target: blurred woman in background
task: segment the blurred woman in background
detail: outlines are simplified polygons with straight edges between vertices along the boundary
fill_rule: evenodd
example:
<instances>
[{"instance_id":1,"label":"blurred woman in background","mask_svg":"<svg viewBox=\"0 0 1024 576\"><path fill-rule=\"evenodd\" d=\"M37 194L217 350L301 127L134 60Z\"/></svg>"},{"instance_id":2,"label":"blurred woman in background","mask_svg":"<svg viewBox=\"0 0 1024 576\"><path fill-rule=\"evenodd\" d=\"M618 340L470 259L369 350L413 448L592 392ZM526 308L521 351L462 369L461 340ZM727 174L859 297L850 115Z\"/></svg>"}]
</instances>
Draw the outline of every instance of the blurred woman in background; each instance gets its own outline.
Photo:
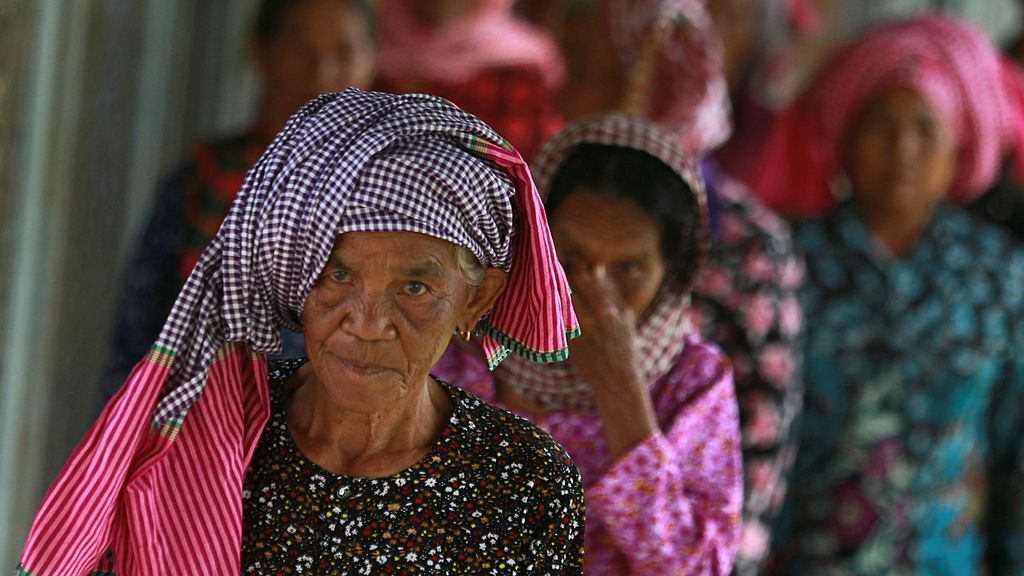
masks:
<instances>
[{"instance_id":1,"label":"blurred woman in background","mask_svg":"<svg viewBox=\"0 0 1024 576\"><path fill-rule=\"evenodd\" d=\"M556 46L546 35L513 16L513 0L382 0L380 9L379 78L376 89L397 93L428 93L443 97L487 122L510 141L527 158L531 158L540 142L559 128L560 120L554 108L553 96L562 79L563 65Z\"/></svg>"},{"instance_id":2,"label":"blurred woman in background","mask_svg":"<svg viewBox=\"0 0 1024 576\"><path fill-rule=\"evenodd\" d=\"M981 32L948 16L930 15L873 29L836 55L784 117L768 146L758 190L767 201L793 217L811 217L798 226L797 239L807 258L808 280L801 297L808 323L805 378L808 387L801 429L801 447L775 547L780 574L1022 574L1024 567L1024 421L1020 408L1024 395L1024 253L1005 232L970 215L961 206L991 185L1008 154L1021 166L1024 120L1021 81Z\"/></svg>"},{"instance_id":3,"label":"blurred woman in background","mask_svg":"<svg viewBox=\"0 0 1024 576\"><path fill-rule=\"evenodd\" d=\"M608 110L623 110L657 123L699 160L706 180L710 218L710 247L706 264L697 279L692 295L691 318L704 338L719 345L732 362L742 425L745 489L742 536L739 546L736 567L741 574L756 574L768 550L771 524L784 496L786 475L797 450L791 425L800 407L802 390L799 352L802 320L797 294L803 271L793 245L788 225L757 201L745 186L720 170L705 157L729 137L730 122L727 83L719 39L702 2L691 0L674 2L583 0L571 3L563 39L568 68L566 84L560 95L560 110L570 119Z\"/></svg>"},{"instance_id":4,"label":"blurred woman in background","mask_svg":"<svg viewBox=\"0 0 1024 576\"><path fill-rule=\"evenodd\" d=\"M110 363L103 383L108 399L155 340L175 298L203 251L218 229L247 172L288 118L309 100L323 92L336 92L348 87L368 88L374 77L374 18L367 0L261 0L252 34L251 53L260 81L260 93L256 115L246 131L193 145L184 163L160 184L149 220L124 276ZM302 353L302 337L287 335L283 356L292 356Z\"/></svg>"},{"instance_id":5,"label":"blurred woman in background","mask_svg":"<svg viewBox=\"0 0 1024 576\"><path fill-rule=\"evenodd\" d=\"M622 114L596 116L570 125L545 144L535 164L538 187L544 192L556 249L573 287L573 305L586 332L570 344L569 362L539 366L509 358L491 374L480 357L467 347L450 347L435 371L488 401L494 401L537 422L563 444L581 469L587 500L585 573L589 575L726 575L730 572L738 538L742 485L737 409L728 359L694 334L687 317L686 301L704 256L708 234L702 183L691 160L675 145L674 138L647 122Z\"/></svg>"}]
</instances>

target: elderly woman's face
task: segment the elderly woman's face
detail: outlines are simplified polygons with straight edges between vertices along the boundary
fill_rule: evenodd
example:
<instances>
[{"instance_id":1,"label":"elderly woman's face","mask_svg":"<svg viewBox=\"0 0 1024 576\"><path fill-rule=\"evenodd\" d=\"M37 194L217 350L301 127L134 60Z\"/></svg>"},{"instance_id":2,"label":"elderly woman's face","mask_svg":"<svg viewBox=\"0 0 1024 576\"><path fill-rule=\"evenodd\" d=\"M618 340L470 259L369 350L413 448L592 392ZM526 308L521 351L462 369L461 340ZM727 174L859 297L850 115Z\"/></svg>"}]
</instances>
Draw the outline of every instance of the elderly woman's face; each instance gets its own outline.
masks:
<instances>
[{"instance_id":1,"label":"elderly woman's face","mask_svg":"<svg viewBox=\"0 0 1024 576\"><path fill-rule=\"evenodd\" d=\"M340 235L326 266L306 301L303 312L303 323L307 352L317 379L345 389L345 401L363 407L386 403L404 390L412 390L424 384L429 370L441 355L455 329L472 329L481 315L491 306L504 287L504 273L496 269L487 269L480 287L469 286L459 269L453 245L445 241L410 232L353 232Z\"/></svg>"},{"instance_id":2,"label":"elderly woman's face","mask_svg":"<svg viewBox=\"0 0 1024 576\"><path fill-rule=\"evenodd\" d=\"M616 290L618 298L638 317L654 299L666 275L666 268L661 249L661 238L657 225L643 210L630 200L599 193L582 186L572 191L550 216L552 234L558 255L572 285L588 274L607 279Z\"/></svg>"},{"instance_id":3,"label":"elderly woman's face","mask_svg":"<svg viewBox=\"0 0 1024 576\"><path fill-rule=\"evenodd\" d=\"M895 218L922 210L931 210L946 194L954 177L956 162L956 143L951 127L915 92L906 88L896 88L884 92L867 105L852 130L847 149L847 167L858 205L872 214L886 214Z\"/></svg>"}]
</instances>

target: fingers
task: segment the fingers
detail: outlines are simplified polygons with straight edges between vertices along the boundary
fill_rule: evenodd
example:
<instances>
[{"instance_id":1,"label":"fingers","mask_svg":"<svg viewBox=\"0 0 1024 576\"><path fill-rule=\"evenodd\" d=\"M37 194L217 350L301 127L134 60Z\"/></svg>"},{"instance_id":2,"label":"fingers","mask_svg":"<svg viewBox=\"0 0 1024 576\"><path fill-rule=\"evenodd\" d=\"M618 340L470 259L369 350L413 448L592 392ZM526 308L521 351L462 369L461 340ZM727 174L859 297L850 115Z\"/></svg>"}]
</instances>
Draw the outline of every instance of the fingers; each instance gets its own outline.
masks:
<instances>
[{"instance_id":1,"label":"fingers","mask_svg":"<svg viewBox=\"0 0 1024 576\"><path fill-rule=\"evenodd\" d=\"M574 305L577 297L585 311L595 315L606 317L615 317L620 316L624 309L616 287L606 276L593 273L590 269L579 271L573 274L573 289Z\"/></svg>"}]
</instances>

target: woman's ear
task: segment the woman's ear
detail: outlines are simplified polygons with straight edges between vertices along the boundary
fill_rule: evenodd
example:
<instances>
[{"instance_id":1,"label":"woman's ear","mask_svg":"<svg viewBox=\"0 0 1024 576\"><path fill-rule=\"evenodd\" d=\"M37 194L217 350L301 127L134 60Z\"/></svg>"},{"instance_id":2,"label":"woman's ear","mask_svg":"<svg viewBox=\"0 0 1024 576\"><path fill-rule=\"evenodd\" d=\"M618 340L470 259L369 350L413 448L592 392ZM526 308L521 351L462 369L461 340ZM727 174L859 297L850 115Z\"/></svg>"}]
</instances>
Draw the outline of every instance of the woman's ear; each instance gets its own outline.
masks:
<instances>
[{"instance_id":1,"label":"woman's ear","mask_svg":"<svg viewBox=\"0 0 1024 576\"><path fill-rule=\"evenodd\" d=\"M485 268L482 280L478 286L470 286L467 304L462 314L458 325L460 329L472 330L481 317L492 307L507 285L507 274L498 268Z\"/></svg>"}]
</instances>

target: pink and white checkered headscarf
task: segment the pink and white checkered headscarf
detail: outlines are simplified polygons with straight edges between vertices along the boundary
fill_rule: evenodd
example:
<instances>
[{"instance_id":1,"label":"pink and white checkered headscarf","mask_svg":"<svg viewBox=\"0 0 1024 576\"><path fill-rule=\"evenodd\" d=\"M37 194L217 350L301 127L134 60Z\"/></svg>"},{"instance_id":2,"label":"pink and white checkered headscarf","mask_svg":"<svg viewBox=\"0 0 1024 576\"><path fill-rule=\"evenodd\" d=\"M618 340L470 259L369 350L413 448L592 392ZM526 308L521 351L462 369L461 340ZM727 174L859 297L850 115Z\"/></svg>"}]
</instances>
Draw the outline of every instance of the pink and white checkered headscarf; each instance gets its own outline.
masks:
<instances>
[{"instance_id":1,"label":"pink and white checkered headscarf","mask_svg":"<svg viewBox=\"0 0 1024 576\"><path fill-rule=\"evenodd\" d=\"M557 175L580 144L598 144L645 152L669 167L687 186L693 194L697 210L700 214L697 235L696 263L687 282L664 285L638 322L635 346L640 372L648 385L653 385L673 368L685 345L685 338L693 331L686 312L692 281L696 276L706 252L708 243L708 228L704 185L693 161L676 143L675 138L647 121L620 113L614 113L585 118L570 124L543 144L535 163L536 181L542 196L546 198ZM511 356L495 372L497 378L518 394L551 410L589 410L593 408L592 389L569 362L541 364L527 362Z\"/></svg>"},{"instance_id":2,"label":"pink and white checkered headscarf","mask_svg":"<svg viewBox=\"0 0 1024 576\"><path fill-rule=\"evenodd\" d=\"M602 0L603 18L627 82L623 112L639 116L657 124L663 129L677 136L677 144L689 154L700 156L719 146L729 137L731 129L730 108L721 44L702 0Z\"/></svg>"},{"instance_id":3,"label":"pink and white checkered headscarf","mask_svg":"<svg viewBox=\"0 0 1024 576\"><path fill-rule=\"evenodd\" d=\"M825 212L836 202L828 186L842 170L843 147L859 114L872 99L887 89L902 86L913 90L924 98L954 131L959 149L955 175L949 194L950 200L961 203L971 200L993 184L1006 155L1015 150L1019 167L1024 161L1024 81L1014 65L1005 60L981 31L949 16L934 14L878 27L862 36L822 65L820 74L780 120L768 141L755 184L755 192L771 206L785 214L804 218Z\"/></svg>"}]
</instances>

